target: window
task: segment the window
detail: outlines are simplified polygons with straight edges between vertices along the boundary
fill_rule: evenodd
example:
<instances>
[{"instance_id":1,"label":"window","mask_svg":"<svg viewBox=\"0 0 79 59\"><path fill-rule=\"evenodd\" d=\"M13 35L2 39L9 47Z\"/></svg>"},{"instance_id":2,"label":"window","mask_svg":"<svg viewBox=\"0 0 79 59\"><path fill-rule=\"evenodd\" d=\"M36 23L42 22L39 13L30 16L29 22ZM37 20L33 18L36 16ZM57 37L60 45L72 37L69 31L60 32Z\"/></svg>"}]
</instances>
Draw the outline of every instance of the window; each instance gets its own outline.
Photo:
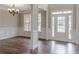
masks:
<instances>
[{"instance_id":1,"label":"window","mask_svg":"<svg viewBox=\"0 0 79 59\"><path fill-rule=\"evenodd\" d=\"M27 31L31 31L31 14L24 14L24 30ZM38 31L41 32L41 13L39 13L38 16Z\"/></svg>"},{"instance_id":2,"label":"window","mask_svg":"<svg viewBox=\"0 0 79 59\"><path fill-rule=\"evenodd\" d=\"M57 19L57 32L65 32L65 16L58 16Z\"/></svg>"},{"instance_id":3,"label":"window","mask_svg":"<svg viewBox=\"0 0 79 59\"><path fill-rule=\"evenodd\" d=\"M39 13L38 16L38 31L41 32L41 13Z\"/></svg>"},{"instance_id":4,"label":"window","mask_svg":"<svg viewBox=\"0 0 79 59\"><path fill-rule=\"evenodd\" d=\"M54 38L54 15L52 18L52 35Z\"/></svg>"},{"instance_id":5,"label":"window","mask_svg":"<svg viewBox=\"0 0 79 59\"><path fill-rule=\"evenodd\" d=\"M58 11L56 12L52 12L53 15L60 14L68 14L73 12L71 11Z\"/></svg>"},{"instance_id":6,"label":"window","mask_svg":"<svg viewBox=\"0 0 79 59\"><path fill-rule=\"evenodd\" d=\"M27 31L31 31L31 15L29 14L24 14L24 30Z\"/></svg>"},{"instance_id":7,"label":"window","mask_svg":"<svg viewBox=\"0 0 79 59\"><path fill-rule=\"evenodd\" d=\"M69 39L71 39L71 15L69 15Z\"/></svg>"},{"instance_id":8,"label":"window","mask_svg":"<svg viewBox=\"0 0 79 59\"><path fill-rule=\"evenodd\" d=\"M55 27L55 25L56 25L56 30L57 32L62 32L62 33L67 32L68 33L68 37L69 39L72 39L71 30L72 30L72 10L71 11L56 11L56 12L52 12L51 14L52 14L52 35L54 37L54 35L55 34L54 31L55 30L54 27ZM67 20L65 20L67 16ZM55 20L56 24L54 23ZM65 30L67 28L67 31ZM67 21L67 22L64 21ZM65 16L65 15L67 15ZM69 22L67 23L67 22ZM67 20L68 20L68 21Z\"/></svg>"}]
</instances>

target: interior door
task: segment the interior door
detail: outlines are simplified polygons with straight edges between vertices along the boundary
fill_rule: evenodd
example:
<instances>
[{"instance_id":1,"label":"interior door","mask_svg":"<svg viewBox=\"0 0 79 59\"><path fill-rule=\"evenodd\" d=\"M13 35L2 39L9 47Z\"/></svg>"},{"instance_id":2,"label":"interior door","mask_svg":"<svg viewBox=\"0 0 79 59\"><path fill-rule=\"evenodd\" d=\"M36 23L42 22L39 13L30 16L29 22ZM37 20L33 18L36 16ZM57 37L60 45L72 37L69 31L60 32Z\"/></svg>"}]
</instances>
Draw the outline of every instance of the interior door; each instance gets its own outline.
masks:
<instances>
[{"instance_id":1,"label":"interior door","mask_svg":"<svg viewBox=\"0 0 79 59\"><path fill-rule=\"evenodd\" d=\"M59 15L54 15L54 39L57 40L64 41L68 41L69 40L68 36L69 32L69 15L61 14Z\"/></svg>"}]
</instances>

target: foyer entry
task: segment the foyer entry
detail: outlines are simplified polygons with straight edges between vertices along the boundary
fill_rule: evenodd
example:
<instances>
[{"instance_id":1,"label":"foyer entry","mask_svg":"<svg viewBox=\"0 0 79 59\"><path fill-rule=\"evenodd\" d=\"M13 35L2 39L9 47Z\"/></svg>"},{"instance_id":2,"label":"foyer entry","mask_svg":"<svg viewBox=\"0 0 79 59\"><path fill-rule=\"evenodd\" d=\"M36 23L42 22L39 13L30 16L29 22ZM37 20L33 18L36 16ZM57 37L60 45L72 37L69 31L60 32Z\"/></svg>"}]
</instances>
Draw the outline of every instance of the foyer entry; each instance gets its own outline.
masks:
<instances>
[{"instance_id":1,"label":"foyer entry","mask_svg":"<svg viewBox=\"0 0 79 59\"><path fill-rule=\"evenodd\" d=\"M72 41L72 34L71 36L72 32L71 34L72 28L72 11L58 11L56 12L52 12L52 36L54 40L65 41L69 41L67 42Z\"/></svg>"}]
</instances>

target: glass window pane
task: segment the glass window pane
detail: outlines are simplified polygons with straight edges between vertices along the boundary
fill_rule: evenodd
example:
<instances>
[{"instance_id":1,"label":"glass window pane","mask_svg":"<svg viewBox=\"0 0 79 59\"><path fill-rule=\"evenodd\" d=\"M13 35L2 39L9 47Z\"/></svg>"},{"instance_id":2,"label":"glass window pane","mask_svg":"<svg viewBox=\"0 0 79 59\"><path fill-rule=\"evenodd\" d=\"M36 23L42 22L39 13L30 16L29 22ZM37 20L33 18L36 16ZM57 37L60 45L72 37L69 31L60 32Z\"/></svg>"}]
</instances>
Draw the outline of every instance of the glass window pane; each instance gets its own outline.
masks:
<instances>
[{"instance_id":1,"label":"glass window pane","mask_svg":"<svg viewBox=\"0 0 79 59\"><path fill-rule=\"evenodd\" d=\"M57 21L57 26L58 32L65 32L65 16L58 16Z\"/></svg>"},{"instance_id":2,"label":"glass window pane","mask_svg":"<svg viewBox=\"0 0 79 59\"><path fill-rule=\"evenodd\" d=\"M41 32L41 13L39 13L38 16L38 31Z\"/></svg>"},{"instance_id":3,"label":"glass window pane","mask_svg":"<svg viewBox=\"0 0 79 59\"><path fill-rule=\"evenodd\" d=\"M24 14L24 30L26 31L30 31L31 28L28 28L32 26L30 24L31 22L31 15L29 14Z\"/></svg>"},{"instance_id":4,"label":"glass window pane","mask_svg":"<svg viewBox=\"0 0 79 59\"><path fill-rule=\"evenodd\" d=\"M52 35L54 38L54 16L52 16Z\"/></svg>"},{"instance_id":5,"label":"glass window pane","mask_svg":"<svg viewBox=\"0 0 79 59\"><path fill-rule=\"evenodd\" d=\"M31 31L31 14L24 14L24 30L27 31ZM38 16L38 31L41 32L41 13L39 13Z\"/></svg>"},{"instance_id":6,"label":"glass window pane","mask_svg":"<svg viewBox=\"0 0 79 59\"><path fill-rule=\"evenodd\" d=\"M71 15L69 15L69 39L71 39Z\"/></svg>"},{"instance_id":7,"label":"glass window pane","mask_svg":"<svg viewBox=\"0 0 79 59\"><path fill-rule=\"evenodd\" d=\"M72 9L71 11L60 11L52 12L53 15L60 14L67 14L72 13Z\"/></svg>"}]
</instances>

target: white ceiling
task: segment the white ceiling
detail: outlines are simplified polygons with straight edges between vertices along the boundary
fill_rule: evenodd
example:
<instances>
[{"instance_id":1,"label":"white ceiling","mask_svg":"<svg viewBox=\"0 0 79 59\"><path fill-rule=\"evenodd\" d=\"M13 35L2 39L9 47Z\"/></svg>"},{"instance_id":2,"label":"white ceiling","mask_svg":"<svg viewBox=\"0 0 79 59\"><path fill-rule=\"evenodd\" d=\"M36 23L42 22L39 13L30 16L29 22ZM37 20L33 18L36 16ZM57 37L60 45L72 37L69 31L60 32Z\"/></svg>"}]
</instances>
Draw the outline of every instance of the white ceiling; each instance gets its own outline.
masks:
<instances>
[{"instance_id":1,"label":"white ceiling","mask_svg":"<svg viewBox=\"0 0 79 59\"><path fill-rule=\"evenodd\" d=\"M31 9L30 4L15 4L15 7L19 9L20 9L20 11L30 10ZM0 9L2 9L6 10L11 7L13 6L9 4L0 4ZM38 8L42 9L43 10L47 10L48 5L46 4L38 4Z\"/></svg>"},{"instance_id":2,"label":"white ceiling","mask_svg":"<svg viewBox=\"0 0 79 59\"><path fill-rule=\"evenodd\" d=\"M19 9L20 9L20 11L26 10L30 9L30 5L28 4L15 4L15 7ZM2 9L6 10L11 7L13 6L9 4L0 4L0 9Z\"/></svg>"},{"instance_id":3,"label":"white ceiling","mask_svg":"<svg viewBox=\"0 0 79 59\"><path fill-rule=\"evenodd\" d=\"M55 10L68 9L72 9L73 8L73 4L49 4L49 8L50 6L51 10ZM30 4L15 4L15 7L20 9L20 11L24 11L29 10L31 9ZM11 7L13 6L9 4L0 4L0 9L2 9L6 10ZM48 8L48 4L38 4L38 8L39 8L43 10L47 10ZM78 7L79 9L79 5L77 5Z\"/></svg>"},{"instance_id":4,"label":"white ceiling","mask_svg":"<svg viewBox=\"0 0 79 59\"><path fill-rule=\"evenodd\" d=\"M72 9L73 8L73 4L51 4L49 5L52 11L53 10L63 10L66 9L64 10L68 9Z\"/></svg>"}]
</instances>

